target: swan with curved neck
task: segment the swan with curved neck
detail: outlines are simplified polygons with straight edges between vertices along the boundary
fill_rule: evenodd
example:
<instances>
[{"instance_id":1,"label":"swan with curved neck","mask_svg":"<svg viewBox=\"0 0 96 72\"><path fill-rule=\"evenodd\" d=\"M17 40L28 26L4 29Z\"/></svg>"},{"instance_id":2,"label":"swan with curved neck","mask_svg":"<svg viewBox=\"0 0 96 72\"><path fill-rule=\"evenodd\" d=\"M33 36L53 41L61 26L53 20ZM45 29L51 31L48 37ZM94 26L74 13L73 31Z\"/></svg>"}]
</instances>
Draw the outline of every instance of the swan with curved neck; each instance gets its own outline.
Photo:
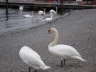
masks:
<instances>
[{"instance_id":1,"label":"swan with curved neck","mask_svg":"<svg viewBox=\"0 0 96 72\"><path fill-rule=\"evenodd\" d=\"M59 39L59 32L55 29L57 28L52 28L47 31L50 32L48 33L53 32L55 37L54 36L54 40L47 46L50 47L51 47L57 44Z\"/></svg>"},{"instance_id":2,"label":"swan with curved neck","mask_svg":"<svg viewBox=\"0 0 96 72\"><path fill-rule=\"evenodd\" d=\"M58 14L56 13L58 12L53 9L52 8L49 12L53 14Z\"/></svg>"},{"instance_id":3,"label":"swan with curved neck","mask_svg":"<svg viewBox=\"0 0 96 72\"><path fill-rule=\"evenodd\" d=\"M52 42L49 43L48 48L49 52L53 54L54 55L61 57L62 61L61 59L61 67L63 67L65 63L66 58L67 59L70 59L71 58L80 60L84 62L85 62L85 58L84 60L81 55L79 53L74 47L67 45L62 44L58 44L59 37L59 33L57 29L54 27L50 27L52 28L49 28L48 32L51 33L55 34L54 35L54 38Z\"/></svg>"},{"instance_id":4,"label":"swan with curved neck","mask_svg":"<svg viewBox=\"0 0 96 72\"><path fill-rule=\"evenodd\" d=\"M34 68L35 70L35 72L37 72L38 68L39 69L45 70L50 68L50 66L47 66L43 61L38 53L31 48L27 46L24 46L20 49L19 54L19 55L23 62L27 64L29 67L29 71L27 72L31 72L31 68L30 67Z\"/></svg>"},{"instance_id":5,"label":"swan with curved neck","mask_svg":"<svg viewBox=\"0 0 96 72\"><path fill-rule=\"evenodd\" d=\"M50 14L50 17L44 19L41 21L45 21L50 23L53 19L53 14Z\"/></svg>"}]
</instances>

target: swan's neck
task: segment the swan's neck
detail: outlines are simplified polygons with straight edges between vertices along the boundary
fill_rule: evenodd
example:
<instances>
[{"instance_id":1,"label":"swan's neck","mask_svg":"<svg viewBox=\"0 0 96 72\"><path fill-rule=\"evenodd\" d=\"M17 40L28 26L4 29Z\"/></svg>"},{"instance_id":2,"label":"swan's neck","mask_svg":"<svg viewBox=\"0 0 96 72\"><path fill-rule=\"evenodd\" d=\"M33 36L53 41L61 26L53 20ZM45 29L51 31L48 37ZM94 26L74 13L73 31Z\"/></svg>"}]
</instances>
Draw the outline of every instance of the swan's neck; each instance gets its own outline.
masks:
<instances>
[{"instance_id":1,"label":"swan's neck","mask_svg":"<svg viewBox=\"0 0 96 72\"><path fill-rule=\"evenodd\" d=\"M51 12L50 17L51 18L53 19L53 14Z\"/></svg>"},{"instance_id":2,"label":"swan's neck","mask_svg":"<svg viewBox=\"0 0 96 72\"><path fill-rule=\"evenodd\" d=\"M56 29L54 32L54 38L52 42L51 43L50 42L48 46L51 47L49 46L53 46L57 44L58 43L59 35L58 31Z\"/></svg>"},{"instance_id":3,"label":"swan's neck","mask_svg":"<svg viewBox=\"0 0 96 72\"><path fill-rule=\"evenodd\" d=\"M58 7L56 5L56 14L58 11Z\"/></svg>"}]
</instances>

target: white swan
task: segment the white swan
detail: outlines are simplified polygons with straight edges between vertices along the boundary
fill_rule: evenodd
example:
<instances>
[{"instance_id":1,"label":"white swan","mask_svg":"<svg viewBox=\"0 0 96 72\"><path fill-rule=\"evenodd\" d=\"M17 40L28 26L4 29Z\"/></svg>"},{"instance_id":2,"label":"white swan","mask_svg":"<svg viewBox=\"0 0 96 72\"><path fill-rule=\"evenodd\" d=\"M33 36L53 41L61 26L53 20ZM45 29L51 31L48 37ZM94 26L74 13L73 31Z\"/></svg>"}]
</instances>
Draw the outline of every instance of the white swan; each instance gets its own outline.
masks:
<instances>
[{"instance_id":1,"label":"white swan","mask_svg":"<svg viewBox=\"0 0 96 72\"><path fill-rule=\"evenodd\" d=\"M38 19L42 21L43 17L44 19L45 13L45 8L43 12L43 10L39 10L38 13L39 17L38 15Z\"/></svg>"},{"instance_id":2,"label":"white swan","mask_svg":"<svg viewBox=\"0 0 96 72\"><path fill-rule=\"evenodd\" d=\"M53 14L51 13L50 12L50 17L45 18L41 21L49 22L48 23L52 22L53 18Z\"/></svg>"},{"instance_id":3,"label":"white swan","mask_svg":"<svg viewBox=\"0 0 96 72\"><path fill-rule=\"evenodd\" d=\"M41 21L44 21L50 23L53 21L55 13L56 14L57 14L55 10L51 9L49 12L50 17L45 18ZM45 10L44 11L45 13Z\"/></svg>"},{"instance_id":4,"label":"white swan","mask_svg":"<svg viewBox=\"0 0 96 72\"><path fill-rule=\"evenodd\" d=\"M23 12L24 6L19 6L19 11L22 16Z\"/></svg>"},{"instance_id":5,"label":"white swan","mask_svg":"<svg viewBox=\"0 0 96 72\"><path fill-rule=\"evenodd\" d=\"M19 10L21 15L23 14L24 6L19 6ZM28 14L24 14L26 15L22 15L27 18L29 17L32 17L32 15Z\"/></svg>"},{"instance_id":6,"label":"white swan","mask_svg":"<svg viewBox=\"0 0 96 72\"><path fill-rule=\"evenodd\" d=\"M36 72L39 68L40 69L45 70L50 68L50 66L47 66L42 60L39 54L36 52L31 48L27 46L23 46L20 50L19 53L20 58L24 61L23 62L27 64L28 66L29 64L29 71L31 72L30 69L30 67L34 68Z\"/></svg>"},{"instance_id":7,"label":"white swan","mask_svg":"<svg viewBox=\"0 0 96 72\"><path fill-rule=\"evenodd\" d=\"M49 42L48 48L49 52L53 54L53 55L60 56L62 58L61 63L61 67L64 66L66 58L67 59L71 59L69 58L78 59L82 61L86 61L86 60L82 58L78 51L73 47L68 45L61 44L57 44L58 42L59 34L56 28L55 27L51 27L48 31L50 34L51 32L54 33L55 37L53 41L50 43Z\"/></svg>"}]
</instances>

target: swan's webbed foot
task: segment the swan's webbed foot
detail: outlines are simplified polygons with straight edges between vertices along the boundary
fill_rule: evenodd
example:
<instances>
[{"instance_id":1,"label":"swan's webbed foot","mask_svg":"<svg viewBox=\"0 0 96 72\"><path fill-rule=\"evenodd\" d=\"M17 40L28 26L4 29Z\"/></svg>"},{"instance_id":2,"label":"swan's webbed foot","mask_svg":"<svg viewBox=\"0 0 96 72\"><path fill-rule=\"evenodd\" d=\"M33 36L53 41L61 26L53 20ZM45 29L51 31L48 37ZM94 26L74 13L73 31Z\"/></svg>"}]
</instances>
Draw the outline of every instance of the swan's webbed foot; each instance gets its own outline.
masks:
<instances>
[{"instance_id":1,"label":"swan's webbed foot","mask_svg":"<svg viewBox=\"0 0 96 72\"><path fill-rule=\"evenodd\" d=\"M28 67L28 72L31 72L31 67Z\"/></svg>"},{"instance_id":2,"label":"swan's webbed foot","mask_svg":"<svg viewBox=\"0 0 96 72\"><path fill-rule=\"evenodd\" d=\"M28 72L31 72L32 67L28 67ZM36 68L34 71L35 72L37 72Z\"/></svg>"},{"instance_id":3,"label":"swan's webbed foot","mask_svg":"<svg viewBox=\"0 0 96 72\"><path fill-rule=\"evenodd\" d=\"M65 63L65 59L62 59L61 61L61 65L59 66L64 67Z\"/></svg>"},{"instance_id":4,"label":"swan's webbed foot","mask_svg":"<svg viewBox=\"0 0 96 72\"><path fill-rule=\"evenodd\" d=\"M34 70L34 72L37 72L37 70Z\"/></svg>"},{"instance_id":5,"label":"swan's webbed foot","mask_svg":"<svg viewBox=\"0 0 96 72\"><path fill-rule=\"evenodd\" d=\"M63 59L63 65L66 65L66 61L67 60Z\"/></svg>"},{"instance_id":6,"label":"swan's webbed foot","mask_svg":"<svg viewBox=\"0 0 96 72\"><path fill-rule=\"evenodd\" d=\"M61 67L63 67L63 60L61 60L60 68Z\"/></svg>"}]
</instances>

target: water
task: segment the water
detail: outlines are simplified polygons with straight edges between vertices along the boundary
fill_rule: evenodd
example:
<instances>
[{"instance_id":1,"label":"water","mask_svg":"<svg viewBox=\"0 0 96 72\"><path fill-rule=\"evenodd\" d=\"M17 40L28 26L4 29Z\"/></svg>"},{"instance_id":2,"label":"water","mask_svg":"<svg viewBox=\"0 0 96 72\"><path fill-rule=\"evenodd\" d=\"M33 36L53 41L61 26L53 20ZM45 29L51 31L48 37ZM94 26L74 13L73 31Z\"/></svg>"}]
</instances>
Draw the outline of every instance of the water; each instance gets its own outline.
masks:
<instances>
[{"instance_id":1,"label":"water","mask_svg":"<svg viewBox=\"0 0 96 72\"><path fill-rule=\"evenodd\" d=\"M49 14L44 15L46 16L41 16L37 14L39 13L30 11L25 11L21 13L20 11L12 9L9 9L9 18L7 22L6 20L5 9L0 9L0 32L2 32L11 31L15 29L16 30L24 29L33 27L38 26L43 24L47 24L46 23L44 20L42 23L42 19L47 17L51 17L50 16ZM24 17L24 15L30 15L33 17ZM57 17L56 15L55 19Z\"/></svg>"}]
</instances>

